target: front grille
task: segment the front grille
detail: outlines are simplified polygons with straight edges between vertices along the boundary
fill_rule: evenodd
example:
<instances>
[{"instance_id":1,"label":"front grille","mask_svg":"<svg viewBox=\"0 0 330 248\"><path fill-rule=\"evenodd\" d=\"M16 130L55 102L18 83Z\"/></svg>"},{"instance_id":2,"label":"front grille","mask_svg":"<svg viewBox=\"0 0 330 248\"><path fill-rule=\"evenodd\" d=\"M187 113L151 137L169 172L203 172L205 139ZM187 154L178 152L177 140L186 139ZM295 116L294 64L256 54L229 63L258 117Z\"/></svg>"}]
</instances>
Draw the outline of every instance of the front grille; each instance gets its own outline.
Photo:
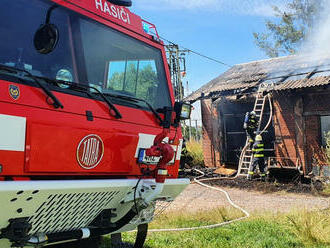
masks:
<instances>
[{"instance_id":1,"label":"front grille","mask_svg":"<svg viewBox=\"0 0 330 248\"><path fill-rule=\"evenodd\" d=\"M100 213L104 209L108 206L116 195L120 193L120 191L108 191L106 192L78 193L56 194L51 194L40 206L33 216L29 218L29 223L32 224L32 229L29 234L35 234L39 232L46 233L53 233L74 230L88 226Z\"/></svg>"}]
</instances>

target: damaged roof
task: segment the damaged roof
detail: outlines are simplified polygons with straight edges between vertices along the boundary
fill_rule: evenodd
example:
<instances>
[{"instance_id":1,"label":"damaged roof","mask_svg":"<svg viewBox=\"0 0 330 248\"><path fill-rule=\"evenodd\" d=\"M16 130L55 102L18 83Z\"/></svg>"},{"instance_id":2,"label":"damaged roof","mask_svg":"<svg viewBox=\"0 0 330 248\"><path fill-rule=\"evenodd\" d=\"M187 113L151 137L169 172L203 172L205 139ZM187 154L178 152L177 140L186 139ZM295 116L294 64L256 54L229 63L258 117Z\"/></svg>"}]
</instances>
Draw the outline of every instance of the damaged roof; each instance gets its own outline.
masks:
<instances>
[{"instance_id":1,"label":"damaged roof","mask_svg":"<svg viewBox=\"0 0 330 248\"><path fill-rule=\"evenodd\" d=\"M203 86L184 99L190 101L196 101L203 95L210 98L215 97L225 91L245 90L256 87L261 83L268 83L274 85L273 90L286 90L320 86L330 84L330 57L319 57L316 59L311 59L316 56L288 56L284 57L281 57L235 65L227 71Z\"/></svg>"}]
</instances>

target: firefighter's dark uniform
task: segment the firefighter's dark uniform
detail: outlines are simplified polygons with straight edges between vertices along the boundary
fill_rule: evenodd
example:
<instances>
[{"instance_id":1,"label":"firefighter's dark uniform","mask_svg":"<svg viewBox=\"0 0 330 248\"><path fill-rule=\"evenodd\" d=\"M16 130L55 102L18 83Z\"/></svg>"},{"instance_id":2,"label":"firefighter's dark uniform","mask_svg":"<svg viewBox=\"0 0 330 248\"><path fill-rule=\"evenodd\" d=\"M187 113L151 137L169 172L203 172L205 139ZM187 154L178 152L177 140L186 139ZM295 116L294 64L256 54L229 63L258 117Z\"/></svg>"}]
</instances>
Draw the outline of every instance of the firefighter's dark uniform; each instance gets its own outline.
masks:
<instances>
[{"instance_id":1,"label":"firefighter's dark uniform","mask_svg":"<svg viewBox=\"0 0 330 248\"><path fill-rule=\"evenodd\" d=\"M260 171L260 175L262 180L265 180L266 175L265 172L265 167L264 150L264 146L261 135L257 135L256 138L256 140L253 146L252 153L253 151L253 160L249 168L248 176L248 180L249 178L251 180L253 176L257 166L258 165Z\"/></svg>"},{"instance_id":2,"label":"firefighter's dark uniform","mask_svg":"<svg viewBox=\"0 0 330 248\"><path fill-rule=\"evenodd\" d=\"M186 146L186 143L185 138L183 141L181 155L180 162L180 166L179 170L182 171L184 170L185 166L186 160L188 153Z\"/></svg>"},{"instance_id":3,"label":"firefighter's dark uniform","mask_svg":"<svg viewBox=\"0 0 330 248\"><path fill-rule=\"evenodd\" d=\"M247 137L248 137L251 148L252 148L253 142L254 144L256 134L254 133L257 131L258 125L259 124L255 114L252 114L252 112L247 112L245 118L244 122L244 126L243 126L246 131Z\"/></svg>"}]
</instances>

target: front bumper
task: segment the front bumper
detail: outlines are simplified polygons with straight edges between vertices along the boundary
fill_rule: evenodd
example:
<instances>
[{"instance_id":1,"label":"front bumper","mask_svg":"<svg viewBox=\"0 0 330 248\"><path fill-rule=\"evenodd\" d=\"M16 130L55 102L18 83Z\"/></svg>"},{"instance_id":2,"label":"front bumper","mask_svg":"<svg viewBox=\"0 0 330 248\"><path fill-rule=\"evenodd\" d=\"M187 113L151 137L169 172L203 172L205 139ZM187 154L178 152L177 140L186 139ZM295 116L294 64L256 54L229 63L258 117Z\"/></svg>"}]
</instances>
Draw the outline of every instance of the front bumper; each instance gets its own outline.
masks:
<instances>
[{"instance_id":1,"label":"front bumper","mask_svg":"<svg viewBox=\"0 0 330 248\"><path fill-rule=\"evenodd\" d=\"M81 180L59 181L30 181L0 182L0 202L1 206L0 217L0 229L6 228L9 224L10 219L26 218L32 227L28 235L35 235L39 233L47 234L75 230L88 227L91 223L103 210L110 209L115 209L118 220L124 215L134 206L134 201L126 201L127 197L133 193L138 180L132 179L125 180ZM182 192L189 183L188 179L167 179L164 185L164 189L158 197L167 201L171 201ZM143 221L135 221L133 225L130 223L122 229L126 231L134 229ZM143 181L153 183L153 180L141 180ZM1 243L0 241L1 248L6 248Z\"/></svg>"}]
</instances>

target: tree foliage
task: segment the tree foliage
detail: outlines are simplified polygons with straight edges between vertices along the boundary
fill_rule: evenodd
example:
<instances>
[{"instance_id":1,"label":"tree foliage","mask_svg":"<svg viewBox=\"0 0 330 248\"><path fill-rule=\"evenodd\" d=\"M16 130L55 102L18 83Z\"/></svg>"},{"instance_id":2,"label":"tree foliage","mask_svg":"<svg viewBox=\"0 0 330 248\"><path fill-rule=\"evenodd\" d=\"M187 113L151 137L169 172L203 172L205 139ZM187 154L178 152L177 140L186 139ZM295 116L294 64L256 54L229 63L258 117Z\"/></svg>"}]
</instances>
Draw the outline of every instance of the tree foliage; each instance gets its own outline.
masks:
<instances>
[{"instance_id":1,"label":"tree foliage","mask_svg":"<svg viewBox=\"0 0 330 248\"><path fill-rule=\"evenodd\" d=\"M198 140L202 138L202 131L200 127L197 128L192 126L192 127L187 126L189 125L182 125L182 132L185 139L188 140L193 139ZM191 133L191 138L190 136Z\"/></svg>"},{"instance_id":2,"label":"tree foliage","mask_svg":"<svg viewBox=\"0 0 330 248\"><path fill-rule=\"evenodd\" d=\"M285 10L277 6L273 6L276 21L270 20L266 20L266 26L267 32L263 33L253 33L256 45L270 57L277 57L281 55L295 54L307 36L319 15L322 8L322 0L291 0L293 1L286 6Z\"/></svg>"},{"instance_id":3,"label":"tree foliage","mask_svg":"<svg viewBox=\"0 0 330 248\"><path fill-rule=\"evenodd\" d=\"M133 63L129 63L127 66L126 72L116 72L112 74L111 78L108 79L108 83L109 89L120 91L127 94L127 93L146 100L153 105L155 93L152 89L157 89L157 73L150 64L145 64L138 71L137 64Z\"/></svg>"}]
</instances>

